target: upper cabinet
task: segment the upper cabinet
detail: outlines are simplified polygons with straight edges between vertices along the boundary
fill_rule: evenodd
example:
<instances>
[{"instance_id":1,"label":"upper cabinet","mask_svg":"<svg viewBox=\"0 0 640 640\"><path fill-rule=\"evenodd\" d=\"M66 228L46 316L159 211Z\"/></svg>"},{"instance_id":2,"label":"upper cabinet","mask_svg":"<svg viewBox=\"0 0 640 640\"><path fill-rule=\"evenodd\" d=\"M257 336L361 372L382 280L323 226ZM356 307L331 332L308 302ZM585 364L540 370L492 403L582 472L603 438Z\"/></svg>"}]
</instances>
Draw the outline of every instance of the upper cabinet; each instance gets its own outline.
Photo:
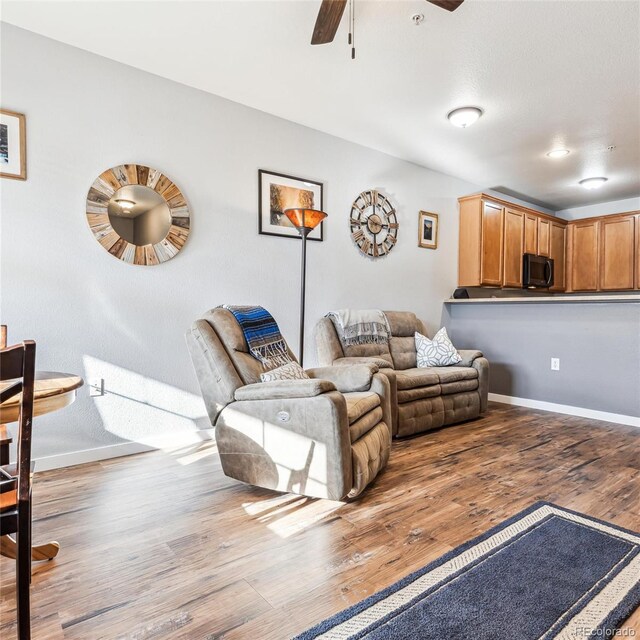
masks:
<instances>
[{"instance_id":1,"label":"upper cabinet","mask_svg":"<svg viewBox=\"0 0 640 640\"><path fill-rule=\"evenodd\" d=\"M460 197L459 287L481 286L511 288L523 287L523 254L529 253L551 258L554 262L554 284L549 291L589 292L640 289L640 211L568 221L484 194Z\"/></svg>"},{"instance_id":2,"label":"upper cabinet","mask_svg":"<svg viewBox=\"0 0 640 640\"><path fill-rule=\"evenodd\" d=\"M480 281L481 285L496 286L502 285L503 259L503 212L502 208L483 201L481 213L481 254Z\"/></svg>"},{"instance_id":3,"label":"upper cabinet","mask_svg":"<svg viewBox=\"0 0 640 640\"><path fill-rule=\"evenodd\" d=\"M640 290L640 213L635 216L635 288Z\"/></svg>"},{"instance_id":4,"label":"upper cabinet","mask_svg":"<svg viewBox=\"0 0 640 640\"><path fill-rule=\"evenodd\" d=\"M525 228L524 249L524 253L535 254L537 253L538 243L538 216L532 213L525 213Z\"/></svg>"},{"instance_id":5,"label":"upper cabinet","mask_svg":"<svg viewBox=\"0 0 640 640\"><path fill-rule=\"evenodd\" d=\"M480 286L481 239L482 235L481 226L481 208L482 204L479 199L462 199L459 203L459 213L460 217L459 226L458 280L460 286Z\"/></svg>"},{"instance_id":6,"label":"upper cabinet","mask_svg":"<svg viewBox=\"0 0 640 640\"><path fill-rule=\"evenodd\" d=\"M503 253L504 257L502 285L505 287L522 287L524 242L525 226L525 216L524 212L509 208L505 208L504 213L504 228Z\"/></svg>"},{"instance_id":7,"label":"upper cabinet","mask_svg":"<svg viewBox=\"0 0 640 640\"><path fill-rule=\"evenodd\" d=\"M599 288L604 291L634 289L636 262L634 258L636 249L635 226L637 222L637 216L629 215L621 217L604 218L600 220L600 251Z\"/></svg>"},{"instance_id":8,"label":"upper cabinet","mask_svg":"<svg viewBox=\"0 0 640 640\"><path fill-rule=\"evenodd\" d=\"M502 252L503 242L503 222L502 207L479 197L460 199L459 258L459 286L502 286L503 256Z\"/></svg>"},{"instance_id":9,"label":"upper cabinet","mask_svg":"<svg viewBox=\"0 0 640 640\"><path fill-rule=\"evenodd\" d=\"M598 256L599 234L599 220L595 219L575 221L569 224L569 238L571 291L598 291Z\"/></svg>"},{"instance_id":10,"label":"upper cabinet","mask_svg":"<svg viewBox=\"0 0 640 640\"><path fill-rule=\"evenodd\" d=\"M550 220L538 216L538 249L536 253L541 256L550 257L551 226Z\"/></svg>"},{"instance_id":11,"label":"upper cabinet","mask_svg":"<svg viewBox=\"0 0 640 640\"><path fill-rule=\"evenodd\" d=\"M553 221L550 224L550 251L549 255L554 261L554 284L549 291L565 291L566 287L566 241L567 229L566 224Z\"/></svg>"},{"instance_id":12,"label":"upper cabinet","mask_svg":"<svg viewBox=\"0 0 640 640\"><path fill-rule=\"evenodd\" d=\"M619 291L639 288L640 282L638 278L638 263L640 256L636 227L638 223L638 214L616 214L608 216L571 221L569 225L570 242L568 263L571 291Z\"/></svg>"},{"instance_id":13,"label":"upper cabinet","mask_svg":"<svg viewBox=\"0 0 640 640\"><path fill-rule=\"evenodd\" d=\"M528 253L550 256L553 250L564 262L564 233L556 236L553 248L552 233L552 223L564 229L566 222L536 211L481 194L460 199L459 258L459 286L481 286L519 288L523 287L523 254ZM554 290L564 290L564 263L562 267L562 283Z\"/></svg>"}]
</instances>

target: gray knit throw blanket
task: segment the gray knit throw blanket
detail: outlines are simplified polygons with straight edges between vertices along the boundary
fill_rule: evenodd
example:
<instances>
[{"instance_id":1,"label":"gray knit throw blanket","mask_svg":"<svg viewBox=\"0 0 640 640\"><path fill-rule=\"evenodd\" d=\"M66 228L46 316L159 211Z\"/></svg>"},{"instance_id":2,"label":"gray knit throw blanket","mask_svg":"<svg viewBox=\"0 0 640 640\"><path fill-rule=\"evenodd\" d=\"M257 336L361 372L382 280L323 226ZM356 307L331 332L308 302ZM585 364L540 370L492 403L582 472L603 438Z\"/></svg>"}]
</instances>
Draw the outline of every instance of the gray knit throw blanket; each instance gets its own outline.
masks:
<instances>
[{"instance_id":1,"label":"gray knit throw blanket","mask_svg":"<svg viewBox=\"0 0 640 640\"><path fill-rule=\"evenodd\" d=\"M375 309L363 310L342 309L327 313L325 317L329 317L333 322L340 340L343 346L349 346L365 344L387 344L391 335L389 323L387 318L383 311Z\"/></svg>"}]
</instances>

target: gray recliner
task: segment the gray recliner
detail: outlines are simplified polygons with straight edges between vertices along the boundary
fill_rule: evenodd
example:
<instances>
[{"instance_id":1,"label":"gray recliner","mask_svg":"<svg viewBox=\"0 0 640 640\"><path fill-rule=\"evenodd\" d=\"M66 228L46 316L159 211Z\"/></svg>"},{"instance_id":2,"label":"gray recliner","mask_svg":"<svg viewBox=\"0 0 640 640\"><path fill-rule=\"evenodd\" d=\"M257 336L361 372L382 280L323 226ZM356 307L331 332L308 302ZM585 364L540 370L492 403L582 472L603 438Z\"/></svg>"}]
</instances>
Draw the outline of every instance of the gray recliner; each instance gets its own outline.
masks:
<instances>
[{"instance_id":1,"label":"gray recliner","mask_svg":"<svg viewBox=\"0 0 640 640\"><path fill-rule=\"evenodd\" d=\"M260 374L265 370L262 364L250 354L243 332L231 312L222 308L214 308L194 323L185 336L211 422L216 428L215 437L224 473L228 476L252 485L309 496L338 500L359 495L385 466L388 460L391 441L390 385L387 377L378 373L378 367L371 364L348 367L328 367L305 370L311 379L260 382Z\"/></svg>"},{"instance_id":2,"label":"gray recliner","mask_svg":"<svg viewBox=\"0 0 640 640\"><path fill-rule=\"evenodd\" d=\"M489 364L480 351L461 350L462 361L454 366L418 368L415 343L415 331L427 336L425 324L411 312L386 311L391 331L391 338L387 344L362 344L343 347L332 320L323 317L316 326L315 334L318 364L336 366L374 364L379 367L379 372L387 376L391 387L392 433L397 437L407 436L478 417L487 407L489 376Z\"/></svg>"}]
</instances>

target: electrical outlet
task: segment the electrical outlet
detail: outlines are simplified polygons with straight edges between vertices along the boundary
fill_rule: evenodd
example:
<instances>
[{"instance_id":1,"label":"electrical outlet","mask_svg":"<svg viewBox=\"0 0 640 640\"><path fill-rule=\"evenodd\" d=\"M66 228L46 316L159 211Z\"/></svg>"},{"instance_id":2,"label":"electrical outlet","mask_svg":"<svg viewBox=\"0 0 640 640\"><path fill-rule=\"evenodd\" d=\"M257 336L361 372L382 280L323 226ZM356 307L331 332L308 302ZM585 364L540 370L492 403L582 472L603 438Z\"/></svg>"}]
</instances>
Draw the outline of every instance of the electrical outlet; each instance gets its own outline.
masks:
<instances>
[{"instance_id":1,"label":"electrical outlet","mask_svg":"<svg viewBox=\"0 0 640 640\"><path fill-rule=\"evenodd\" d=\"M89 387L90 397L102 396L105 394L104 383L104 379L100 378L93 378L89 380Z\"/></svg>"},{"instance_id":2,"label":"electrical outlet","mask_svg":"<svg viewBox=\"0 0 640 640\"><path fill-rule=\"evenodd\" d=\"M551 370L555 371L559 371L560 369L560 359L558 358L551 358Z\"/></svg>"}]
</instances>

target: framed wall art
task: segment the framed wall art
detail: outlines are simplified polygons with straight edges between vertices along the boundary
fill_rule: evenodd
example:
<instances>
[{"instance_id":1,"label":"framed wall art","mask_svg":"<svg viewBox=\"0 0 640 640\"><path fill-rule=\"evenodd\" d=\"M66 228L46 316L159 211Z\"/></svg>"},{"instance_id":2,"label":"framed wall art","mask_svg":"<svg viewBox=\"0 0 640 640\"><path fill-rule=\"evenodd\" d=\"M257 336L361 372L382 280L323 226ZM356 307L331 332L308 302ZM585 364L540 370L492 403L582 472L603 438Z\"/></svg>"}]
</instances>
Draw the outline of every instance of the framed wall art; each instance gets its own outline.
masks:
<instances>
[{"instance_id":1,"label":"framed wall art","mask_svg":"<svg viewBox=\"0 0 640 640\"><path fill-rule=\"evenodd\" d=\"M419 211L419 239L418 246L423 248L436 249L438 245L438 214L423 211Z\"/></svg>"},{"instance_id":2,"label":"framed wall art","mask_svg":"<svg viewBox=\"0 0 640 640\"><path fill-rule=\"evenodd\" d=\"M323 210L323 184L316 181L263 170L259 170L259 234L296 238L300 238L299 233L283 212L289 208L305 208ZM323 222L309 234L308 240L323 241Z\"/></svg>"},{"instance_id":3,"label":"framed wall art","mask_svg":"<svg viewBox=\"0 0 640 640\"><path fill-rule=\"evenodd\" d=\"M0 177L22 180L26 180L26 126L25 115L2 109L0 109Z\"/></svg>"}]
</instances>

